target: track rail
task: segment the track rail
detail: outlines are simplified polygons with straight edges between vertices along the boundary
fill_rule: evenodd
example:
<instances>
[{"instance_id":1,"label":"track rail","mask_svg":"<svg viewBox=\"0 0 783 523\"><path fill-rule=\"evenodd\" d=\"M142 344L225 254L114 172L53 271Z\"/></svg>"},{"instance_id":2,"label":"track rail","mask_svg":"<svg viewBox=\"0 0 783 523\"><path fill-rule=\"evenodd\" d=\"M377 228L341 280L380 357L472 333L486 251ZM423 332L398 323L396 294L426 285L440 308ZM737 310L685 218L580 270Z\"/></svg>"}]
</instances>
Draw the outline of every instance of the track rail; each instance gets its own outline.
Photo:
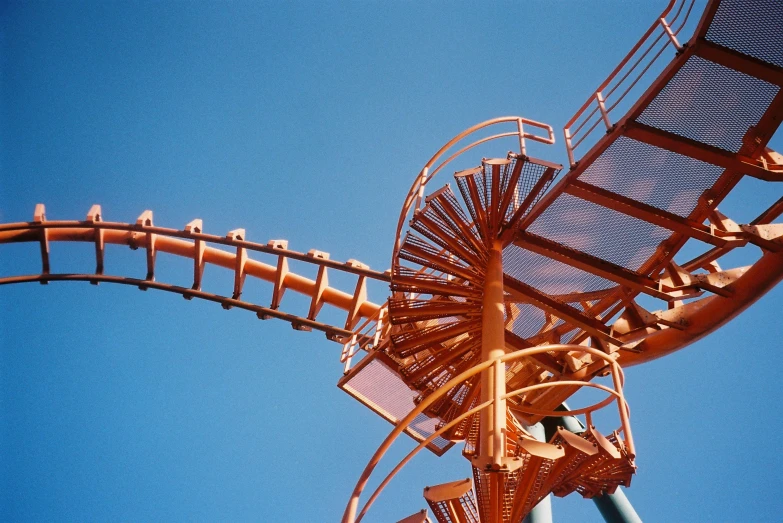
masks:
<instances>
[{"instance_id":1,"label":"track rail","mask_svg":"<svg viewBox=\"0 0 783 523\"><path fill-rule=\"evenodd\" d=\"M39 243L41 255L41 272L37 274L19 275L0 277L0 285L35 282L45 284L52 281L84 281L96 284L103 282L135 286L143 290L153 289L176 293L187 299L196 298L219 303L227 310L234 307L255 312L260 319L281 319L287 321L297 330L318 330L324 332L328 339L344 344L350 340L354 329L364 320L377 317L381 306L367 299L367 279L388 283L389 274L374 271L357 260L340 262L329 259L329 254L315 249L305 253L288 250L286 240L272 240L265 245L247 241L243 229L232 230L225 237L204 233L201 219L193 220L182 230L154 226L152 211L143 212L135 223L103 222L100 205L93 205L84 221L46 221L44 204L37 204L32 222L0 224L0 244L27 242ZM95 272L80 274L56 274L51 271L50 244L55 242L86 242L95 244ZM126 245L132 249L144 249L146 253L146 276L142 278L104 274L106 244ZM158 252L193 259L193 285L188 287L155 281L157 257ZM201 290L205 265L219 266L234 271L234 284L231 294L215 294ZM272 302L267 306L241 300L245 280L247 275L272 284ZM280 311L286 289L310 297L310 307L306 317ZM345 324L338 326L322 322L316 319L325 303L347 312ZM349 292L330 286L328 282L328 269L356 276L356 286ZM289 270L290 259L316 266L317 276L313 280ZM249 252L272 255L277 258L274 265L249 257ZM229 251L208 244L234 248Z\"/></svg>"}]
</instances>

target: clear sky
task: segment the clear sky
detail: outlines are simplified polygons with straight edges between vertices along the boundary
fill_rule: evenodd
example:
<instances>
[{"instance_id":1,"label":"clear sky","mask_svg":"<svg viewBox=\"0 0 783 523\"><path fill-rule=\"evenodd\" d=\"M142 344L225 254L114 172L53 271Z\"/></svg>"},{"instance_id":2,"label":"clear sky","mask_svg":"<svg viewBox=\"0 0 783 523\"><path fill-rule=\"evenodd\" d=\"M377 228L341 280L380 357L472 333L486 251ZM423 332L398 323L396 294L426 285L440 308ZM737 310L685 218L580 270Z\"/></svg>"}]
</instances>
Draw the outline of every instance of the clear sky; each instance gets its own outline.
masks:
<instances>
[{"instance_id":1,"label":"clear sky","mask_svg":"<svg viewBox=\"0 0 783 523\"><path fill-rule=\"evenodd\" d=\"M92 204L101 203L106 221L132 221L147 208L153 210L156 225L178 228L198 216L210 234L245 227L250 240L288 239L293 250L322 249L338 260L356 258L379 270L388 268L396 220L404 195L422 164L449 138L474 123L499 115L520 115L561 127L651 23L665 2L106 2L0 2L0 222L30 221L36 203L46 203L48 219L82 219ZM0 521L337 521L361 469L391 426L338 389L340 346L280 322L258 322L253 314L164 293L117 286L55 283L0 288ZM640 470L627 494L645 521L776 521L781 515L779 434L781 309L783 289L779 287L718 333L674 355L626 372ZM423 454L395 480L370 514L370 521L393 522L424 507L421 488L471 474L458 448L443 458ZM747 183L722 209L742 222L780 195L780 188ZM30 274L41 269L36 245L0 246L0 274ZM94 265L92 245L52 245L54 272L89 272ZM109 247L106 272L144 277L144 252ZM575 496L553 502L556 521L601 521L592 503ZM190 264L159 256L159 280L189 286ZM205 289L230 294L230 272L206 274ZM556 147L535 149L536 156L566 163L559 132ZM381 303L386 291L375 288L369 298ZM392 457L412 447L406 438ZM770 145L783 151L780 133Z\"/></svg>"}]
</instances>

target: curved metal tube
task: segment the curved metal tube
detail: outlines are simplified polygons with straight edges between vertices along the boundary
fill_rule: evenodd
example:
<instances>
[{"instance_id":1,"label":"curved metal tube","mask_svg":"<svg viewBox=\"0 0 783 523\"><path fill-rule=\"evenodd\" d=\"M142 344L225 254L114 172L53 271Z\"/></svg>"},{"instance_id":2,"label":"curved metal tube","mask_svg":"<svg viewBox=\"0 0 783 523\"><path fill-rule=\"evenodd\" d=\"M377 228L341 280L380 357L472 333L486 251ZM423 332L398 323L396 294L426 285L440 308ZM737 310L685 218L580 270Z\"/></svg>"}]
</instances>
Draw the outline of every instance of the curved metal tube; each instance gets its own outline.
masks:
<instances>
[{"instance_id":1,"label":"curved metal tube","mask_svg":"<svg viewBox=\"0 0 783 523\"><path fill-rule=\"evenodd\" d=\"M456 418L425 439L399 462L397 466L389 473L372 494L356 518L355 523L359 523L385 488L402 468L418 453L436 438L458 424L466 418L492 405L495 400L488 400ZM582 413L595 411L612 402L612 395L621 400L623 399L619 393L605 386L588 382L565 381L533 385L517 389L504 395L504 399L523 394L530 391L553 386L571 386L575 385L593 387L607 392L611 395L604 400L591 406L569 412L568 416L572 412ZM552 411L553 415L565 415L564 411ZM526 410L524 407L518 410Z\"/></svg>"},{"instance_id":2,"label":"curved metal tube","mask_svg":"<svg viewBox=\"0 0 783 523\"><path fill-rule=\"evenodd\" d=\"M450 389L498 362L502 363L523 357L553 351L558 352L579 351L588 353L609 363L613 373L619 371L619 366L605 353L593 348L577 345L558 344L524 349L506 354L496 360L487 360L461 373L444 384L437 390L425 398L406 416L402 419L381 444L369 461L358 481L347 505L341 523L349 523L355 520L359 499L374 469L397 438L414 419ZM626 438L631 441L630 429L626 428L624 423ZM617 384L622 384L621 377L618 376ZM561 416L567 413L559 412L555 414ZM625 417L621 408L621 418ZM622 396L621 389L617 392ZM625 403L624 397L621 402Z\"/></svg>"},{"instance_id":3,"label":"curved metal tube","mask_svg":"<svg viewBox=\"0 0 783 523\"><path fill-rule=\"evenodd\" d=\"M296 328L306 327L324 332L329 339L344 338L354 335L352 331L258 305L225 296L159 282L120 276L89 274L35 274L0 278L0 286L4 285L35 282L46 283L53 281L80 281L94 283L108 283L133 286L158 290L179 294L188 299L196 298L221 304L226 308L234 307L254 312L261 317L269 317L286 321Z\"/></svg>"},{"instance_id":4,"label":"curved metal tube","mask_svg":"<svg viewBox=\"0 0 783 523\"><path fill-rule=\"evenodd\" d=\"M783 280L783 251L777 253L768 252L754 264L738 279L725 288L732 293L730 297L714 295L684 305L674 310L678 312L678 320L684 325L683 329L666 328L650 334L636 347L637 351L624 353L621 360L624 366L635 365L656 359L676 351L702 338L728 322L750 306Z\"/></svg>"},{"instance_id":5,"label":"curved metal tube","mask_svg":"<svg viewBox=\"0 0 783 523\"><path fill-rule=\"evenodd\" d=\"M283 271L277 266L261 262L243 255L240 261L240 251L254 251L276 256L280 260L294 260L314 265L320 270L329 268L384 282L389 282L389 274L374 271L357 263L340 263L322 255L301 253L277 246L250 242L241 237L217 236L190 229L178 230L151 225L114 222L69 220L65 221L41 221L0 224L0 243L40 242L48 255L48 243L61 241L94 243L102 261L104 244L126 245L132 248L148 250L148 271L151 256L153 269L155 252L163 252L199 261L204 265L211 264L263 280L349 312L349 317L357 320L375 317L382 306L369 301L357 299L357 295L342 291L287 270ZM343 337L350 333L349 329L325 324L315 320L315 314L305 318L277 311L276 304L266 307L239 300L241 288L231 298L201 291L199 283L190 288L155 282L153 276L143 279L103 275L102 268L96 270L96 274L50 274L46 261L42 274L7 277L0 279L0 284L10 284L34 281L83 281L117 283L178 293L189 299L194 297L220 303L227 307L236 307L254 311L261 317L279 318L290 322L297 328L312 328ZM207 243L234 247L234 252L217 249ZM237 268L241 261L241 270Z\"/></svg>"},{"instance_id":6,"label":"curved metal tube","mask_svg":"<svg viewBox=\"0 0 783 523\"><path fill-rule=\"evenodd\" d=\"M462 153L482 143L495 139L518 135L520 139L520 150L524 149L523 145L525 137L546 144L555 144L554 131L550 125L520 117L508 116L491 119L472 126L458 134L437 151L424 166L414 181L405 199L398 222L395 237L395 243L392 256L392 267L396 258L400 242L400 235L407 216L414 202L421 198L425 186L434 175L447 164ZM484 128L497 124L515 122L519 127L517 131L499 134L476 142L462 149L438 166L436 170L430 174L430 170L445 152L449 150L460 141L471 134ZM523 132L523 123L546 130L547 138Z\"/></svg>"}]
</instances>

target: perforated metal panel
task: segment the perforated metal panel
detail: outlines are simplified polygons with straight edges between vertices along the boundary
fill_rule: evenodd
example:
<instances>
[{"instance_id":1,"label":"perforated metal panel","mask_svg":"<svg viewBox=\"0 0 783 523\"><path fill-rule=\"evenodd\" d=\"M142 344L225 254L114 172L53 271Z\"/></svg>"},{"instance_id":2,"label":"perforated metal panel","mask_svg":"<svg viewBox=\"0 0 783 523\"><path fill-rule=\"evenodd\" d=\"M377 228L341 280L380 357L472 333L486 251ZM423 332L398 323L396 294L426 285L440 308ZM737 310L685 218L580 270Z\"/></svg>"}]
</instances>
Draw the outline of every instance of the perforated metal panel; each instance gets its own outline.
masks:
<instances>
[{"instance_id":1,"label":"perforated metal panel","mask_svg":"<svg viewBox=\"0 0 783 523\"><path fill-rule=\"evenodd\" d=\"M708 189L712 187L723 171L720 167L625 137L619 137L604 153L583 172L579 179L591 184L627 197L684 217L689 216L698 203L698 198Z\"/></svg>"},{"instance_id":2,"label":"perforated metal panel","mask_svg":"<svg viewBox=\"0 0 783 523\"><path fill-rule=\"evenodd\" d=\"M622 266L636 272L653 254L660 243L671 236L671 232L663 228L567 194L561 194L535 221L529 229L534 234Z\"/></svg>"},{"instance_id":3,"label":"perforated metal panel","mask_svg":"<svg viewBox=\"0 0 783 523\"><path fill-rule=\"evenodd\" d=\"M537 189L536 184L544 175L548 167L533 158L517 158L511 154L509 164L501 166L500 187L500 194L512 193L510 203L502 218L502 222L508 222L534 189L538 192L532 199L528 208L518 219L524 217L532 206L538 201L552 182L551 180ZM475 182L481 208L486 209L491 205L490 200L492 172L492 166L485 164L479 173L472 176L472 180ZM469 194L467 177L457 177L456 180L467 209L474 221L478 218L475 204ZM523 162L519 176L514 184L512 182L512 174L518 162ZM557 169L552 180L561 171Z\"/></svg>"},{"instance_id":4,"label":"perforated metal panel","mask_svg":"<svg viewBox=\"0 0 783 523\"><path fill-rule=\"evenodd\" d=\"M722 0L707 32L706 38L715 43L775 65L783 67L783 13L780 0Z\"/></svg>"},{"instance_id":5,"label":"perforated metal panel","mask_svg":"<svg viewBox=\"0 0 783 523\"><path fill-rule=\"evenodd\" d=\"M368 356L338 383L339 387L374 411L395 426L415 408L415 399L419 395L416 391L412 391L390 365L374 355ZM414 420L405 433L420 442L434 433L440 420L420 414ZM448 440L438 437L426 447L439 456L445 453L454 443Z\"/></svg>"},{"instance_id":6,"label":"perforated metal panel","mask_svg":"<svg viewBox=\"0 0 783 523\"><path fill-rule=\"evenodd\" d=\"M517 314L510 326L508 327L513 333L522 338L528 338L538 333L545 324L546 319L543 311L535 306L523 303L512 304L518 309Z\"/></svg>"},{"instance_id":7,"label":"perforated metal panel","mask_svg":"<svg viewBox=\"0 0 783 523\"><path fill-rule=\"evenodd\" d=\"M533 161L527 161L523 167L522 174L516 187L511 188L515 192L505 218L507 222L513 215L534 188L535 184L545 173L547 167ZM519 218L523 218L538 201L552 182L550 181L540 191L531 202L530 207ZM555 177L561 171L557 170Z\"/></svg>"},{"instance_id":8,"label":"perforated metal panel","mask_svg":"<svg viewBox=\"0 0 783 523\"><path fill-rule=\"evenodd\" d=\"M614 283L608 280L514 245L510 245L503 251L504 269L505 273L521 282L531 286L544 293L557 299L560 295L598 291L616 287Z\"/></svg>"},{"instance_id":9,"label":"perforated metal panel","mask_svg":"<svg viewBox=\"0 0 783 523\"><path fill-rule=\"evenodd\" d=\"M659 93L636 120L641 123L732 152L738 152L743 143L743 138L749 128L756 125L779 90L775 85L693 55Z\"/></svg>"}]
</instances>

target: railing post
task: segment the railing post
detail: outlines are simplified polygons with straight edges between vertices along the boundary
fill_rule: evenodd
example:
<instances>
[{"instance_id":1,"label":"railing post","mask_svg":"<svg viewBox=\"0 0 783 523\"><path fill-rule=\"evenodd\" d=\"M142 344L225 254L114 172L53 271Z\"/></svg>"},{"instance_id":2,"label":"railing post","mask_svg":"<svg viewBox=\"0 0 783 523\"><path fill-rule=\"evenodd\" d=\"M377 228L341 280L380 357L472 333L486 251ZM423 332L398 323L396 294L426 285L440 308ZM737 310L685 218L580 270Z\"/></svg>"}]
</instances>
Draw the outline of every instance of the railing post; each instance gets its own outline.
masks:
<instances>
[{"instance_id":1,"label":"railing post","mask_svg":"<svg viewBox=\"0 0 783 523\"><path fill-rule=\"evenodd\" d=\"M620 366L615 362L611 367L612 378L615 390L619 393L620 397L618 399L617 403L619 411L619 415L623 429L626 444L629 454L635 455L635 450L630 425L627 404L624 397L622 381L620 377Z\"/></svg>"},{"instance_id":2,"label":"railing post","mask_svg":"<svg viewBox=\"0 0 783 523\"><path fill-rule=\"evenodd\" d=\"M420 210L422 201L424 196L424 192L426 184L426 180L429 169L428 167L424 167L420 173L419 178L420 180L416 198L416 202L414 212L418 211Z\"/></svg>"},{"instance_id":3,"label":"railing post","mask_svg":"<svg viewBox=\"0 0 783 523\"><path fill-rule=\"evenodd\" d=\"M608 113L605 106L603 94L599 91L595 93L596 100L603 120L607 130L612 130L612 125Z\"/></svg>"},{"instance_id":4,"label":"railing post","mask_svg":"<svg viewBox=\"0 0 783 523\"><path fill-rule=\"evenodd\" d=\"M522 118L517 118L519 137L520 151L521 155L526 156L526 147L524 135L523 121Z\"/></svg>"},{"instance_id":5,"label":"railing post","mask_svg":"<svg viewBox=\"0 0 783 523\"><path fill-rule=\"evenodd\" d=\"M373 339L373 348L377 349L382 331L384 326L383 323L386 310L386 306L382 306L379 310L378 319L376 324L375 333Z\"/></svg>"},{"instance_id":6,"label":"railing post","mask_svg":"<svg viewBox=\"0 0 783 523\"><path fill-rule=\"evenodd\" d=\"M575 165L574 155L571 137L570 128L564 128L564 135L565 141L569 162L570 167L574 167Z\"/></svg>"},{"instance_id":7,"label":"railing post","mask_svg":"<svg viewBox=\"0 0 783 523\"><path fill-rule=\"evenodd\" d=\"M678 51L682 50L682 47L663 16L658 20L664 31L667 35L674 46Z\"/></svg>"},{"instance_id":8,"label":"railing post","mask_svg":"<svg viewBox=\"0 0 783 523\"><path fill-rule=\"evenodd\" d=\"M350 369L351 360L353 355L353 348L357 342L357 334L354 333L349 341L344 344L343 349L341 355L341 359L344 363L344 373L347 373Z\"/></svg>"},{"instance_id":9,"label":"railing post","mask_svg":"<svg viewBox=\"0 0 783 523\"><path fill-rule=\"evenodd\" d=\"M552 498L551 494L547 494L523 519L523 523L553 523L552 504ZM540 422L534 425L526 427L532 436L539 441L548 442L545 426Z\"/></svg>"}]
</instances>

